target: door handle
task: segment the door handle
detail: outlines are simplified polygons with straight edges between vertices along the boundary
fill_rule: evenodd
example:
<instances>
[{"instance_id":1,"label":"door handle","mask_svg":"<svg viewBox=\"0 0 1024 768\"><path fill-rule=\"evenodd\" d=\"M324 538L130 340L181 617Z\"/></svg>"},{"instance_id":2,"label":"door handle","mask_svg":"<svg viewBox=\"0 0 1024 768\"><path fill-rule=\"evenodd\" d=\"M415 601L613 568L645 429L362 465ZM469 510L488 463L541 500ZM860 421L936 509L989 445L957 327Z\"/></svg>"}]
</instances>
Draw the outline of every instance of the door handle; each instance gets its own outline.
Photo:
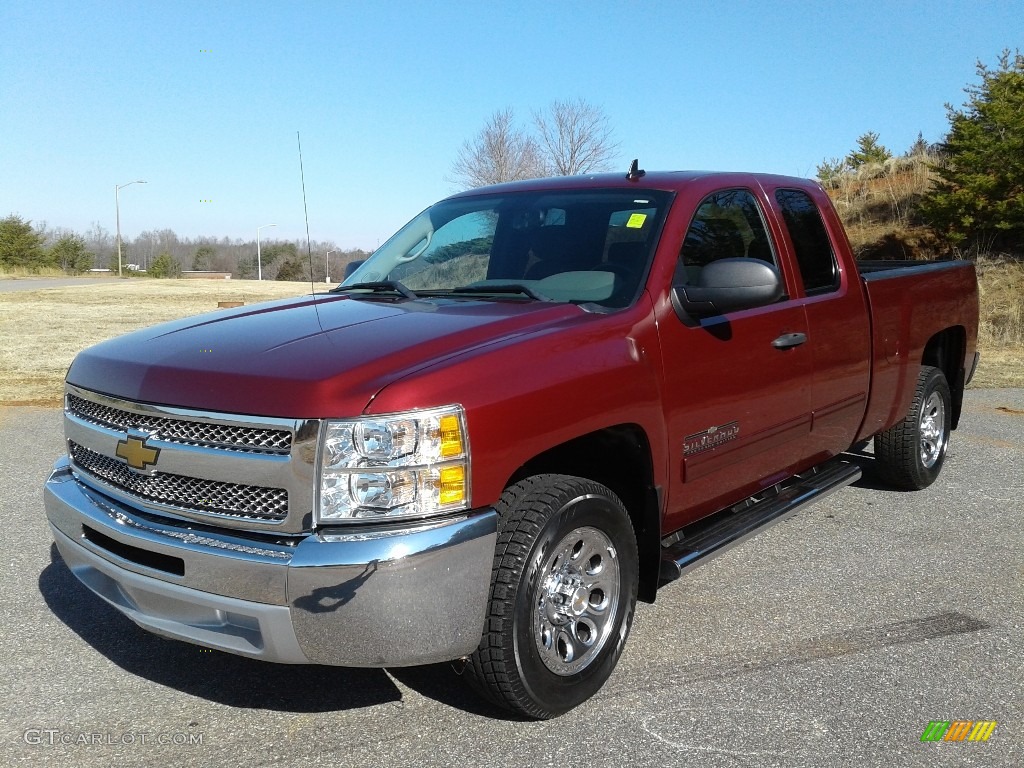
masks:
<instances>
[{"instance_id":1,"label":"door handle","mask_svg":"<svg viewBox=\"0 0 1024 768\"><path fill-rule=\"evenodd\" d=\"M780 336L772 342L772 346L778 349L783 350L799 346L803 344L807 341L807 336L803 333L788 333Z\"/></svg>"}]
</instances>

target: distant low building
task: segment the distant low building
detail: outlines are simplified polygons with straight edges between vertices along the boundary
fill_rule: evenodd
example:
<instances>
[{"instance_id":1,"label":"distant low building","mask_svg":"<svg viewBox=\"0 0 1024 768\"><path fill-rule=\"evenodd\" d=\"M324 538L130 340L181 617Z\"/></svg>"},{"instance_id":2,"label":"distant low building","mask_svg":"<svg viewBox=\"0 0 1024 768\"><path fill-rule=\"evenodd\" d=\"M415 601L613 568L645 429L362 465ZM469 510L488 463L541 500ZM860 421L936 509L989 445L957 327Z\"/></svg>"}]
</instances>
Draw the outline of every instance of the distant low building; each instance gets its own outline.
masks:
<instances>
[{"instance_id":1,"label":"distant low building","mask_svg":"<svg viewBox=\"0 0 1024 768\"><path fill-rule=\"evenodd\" d=\"M230 272L207 271L191 270L186 270L181 273L181 278L192 279L231 279L232 275Z\"/></svg>"}]
</instances>

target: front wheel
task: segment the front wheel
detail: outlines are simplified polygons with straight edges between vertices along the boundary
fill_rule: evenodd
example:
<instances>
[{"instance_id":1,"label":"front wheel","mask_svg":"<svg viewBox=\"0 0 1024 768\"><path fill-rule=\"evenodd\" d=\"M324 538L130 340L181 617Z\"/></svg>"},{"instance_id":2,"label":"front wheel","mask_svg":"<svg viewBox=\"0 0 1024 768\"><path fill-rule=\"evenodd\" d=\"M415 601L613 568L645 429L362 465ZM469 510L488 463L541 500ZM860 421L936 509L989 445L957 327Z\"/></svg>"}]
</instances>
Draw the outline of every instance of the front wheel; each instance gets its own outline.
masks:
<instances>
[{"instance_id":1,"label":"front wheel","mask_svg":"<svg viewBox=\"0 0 1024 768\"><path fill-rule=\"evenodd\" d=\"M636 601L638 573L636 540L628 514L618 496L599 483L571 476L538 475L507 488L498 505L500 519L488 614L481 643L468 666L477 688L495 703L530 717L545 719L561 714L588 699L602 686L614 670L631 626Z\"/></svg>"},{"instance_id":2,"label":"front wheel","mask_svg":"<svg viewBox=\"0 0 1024 768\"><path fill-rule=\"evenodd\" d=\"M897 488L908 490L922 489L932 484L940 473L944 460L951 428L952 411L950 389L942 371L932 366L922 366L910 410L902 422L875 436L875 454L882 477L889 484Z\"/></svg>"}]
</instances>

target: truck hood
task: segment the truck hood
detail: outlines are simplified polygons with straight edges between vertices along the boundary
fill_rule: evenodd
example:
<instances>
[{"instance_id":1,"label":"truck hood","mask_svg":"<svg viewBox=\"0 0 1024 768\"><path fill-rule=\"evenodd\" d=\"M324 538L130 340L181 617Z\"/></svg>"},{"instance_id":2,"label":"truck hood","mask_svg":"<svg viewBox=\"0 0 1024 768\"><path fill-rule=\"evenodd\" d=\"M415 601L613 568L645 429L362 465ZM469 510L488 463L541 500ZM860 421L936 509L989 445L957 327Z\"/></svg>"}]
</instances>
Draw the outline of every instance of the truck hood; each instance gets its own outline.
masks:
<instances>
[{"instance_id":1,"label":"truck hood","mask_svg":"<svg viewBox=\"0 0 1024 768\"><path fill-rule=\"evenodd\" d=\"M533 332L587 314L570 304L437 298L408 301L373 300L321 295L314 299L309 296L226 310L158 325L104 342L79 353L69 370L66 380L76 386L138 402L225 412L291 418L341 417L359 415L384 385L446 359L498 341Z\"/></svg>"}]
</instances>

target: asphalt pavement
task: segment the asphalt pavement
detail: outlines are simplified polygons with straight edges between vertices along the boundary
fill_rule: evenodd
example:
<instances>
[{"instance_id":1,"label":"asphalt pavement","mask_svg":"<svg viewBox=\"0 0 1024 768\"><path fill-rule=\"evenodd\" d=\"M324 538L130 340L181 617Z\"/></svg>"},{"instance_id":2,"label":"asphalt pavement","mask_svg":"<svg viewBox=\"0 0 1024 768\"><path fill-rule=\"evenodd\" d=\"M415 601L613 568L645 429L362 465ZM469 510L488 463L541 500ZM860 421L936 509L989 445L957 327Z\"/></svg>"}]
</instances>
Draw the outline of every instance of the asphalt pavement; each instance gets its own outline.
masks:
<instances>
[{"instance_id":1,"label":"asphalt pavement","mask_svg":"<svg viewBox=\"0 0 1024 768\"><path fill-rule=\"evenodd\" d=\"M0 544L4 575L0 698L4 703L1 764L81 767L117 765L250 766L278 765L464 767L473 766L787 766L1021 766L1024 758L1024 390L969 390L961 427L953 436L945 468L936 485L916 493L891 492L876 485L869 455L853 457L865 467L865 478L665 588L654 605L641 605L623 658L607 686L589 702L552 722L522 721L477 700L448 665L384 670L275 666L202 649L145 633L78 584L52 548L40 488L63 445L58 410L0 407L0 518L9 522ZM995 721L995 728L985 742L921 742L930 721Z\"/></svg>"}]
</instances>

